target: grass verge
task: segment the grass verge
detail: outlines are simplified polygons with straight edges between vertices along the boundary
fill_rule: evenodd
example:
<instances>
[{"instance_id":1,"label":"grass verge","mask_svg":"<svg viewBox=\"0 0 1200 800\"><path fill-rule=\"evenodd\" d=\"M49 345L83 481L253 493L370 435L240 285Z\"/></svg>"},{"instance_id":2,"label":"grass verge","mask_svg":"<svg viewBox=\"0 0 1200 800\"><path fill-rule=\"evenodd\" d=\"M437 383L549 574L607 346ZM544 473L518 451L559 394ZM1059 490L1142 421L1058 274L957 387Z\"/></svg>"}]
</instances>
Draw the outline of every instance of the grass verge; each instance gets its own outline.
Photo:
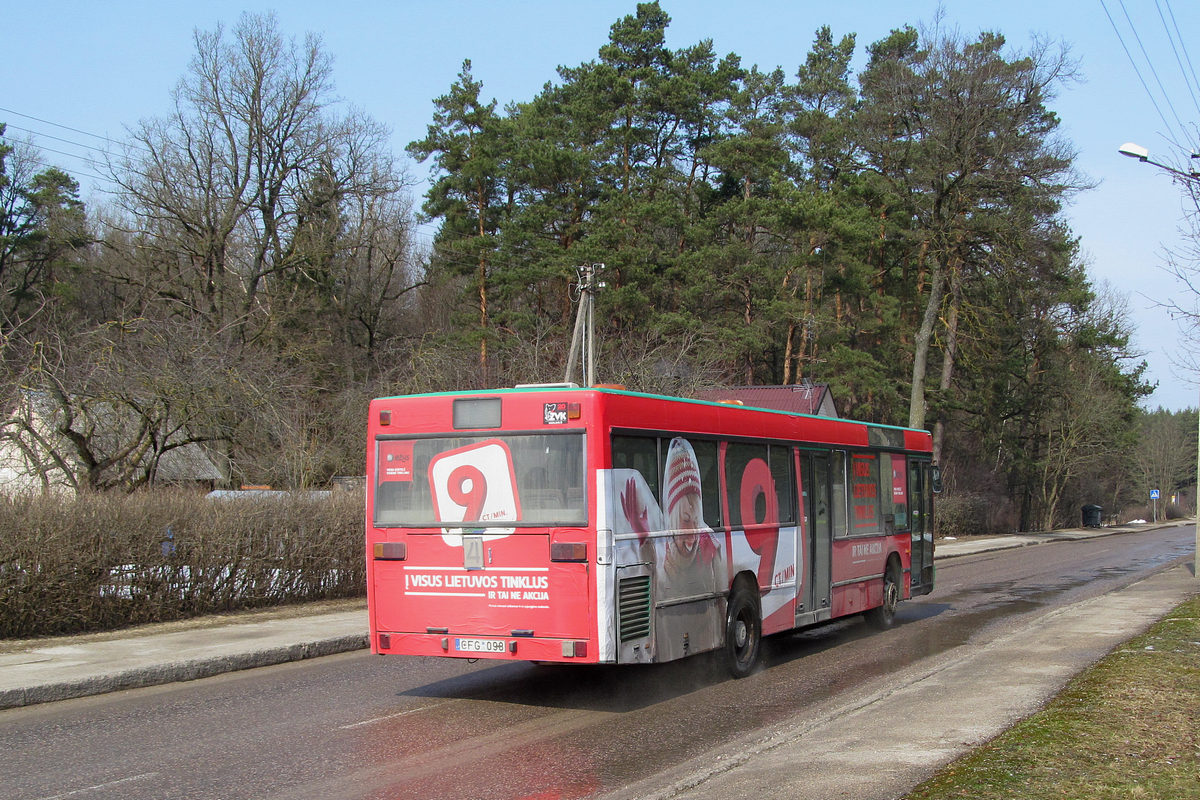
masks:
<instances>
[{"instance_id":1,"label":"grass verge","mask_svg":"<svg viewBox=\"0 0 1200 800\"><path fill-rule=\"evenodd\" d=\"M906 796L910 800L944 800L949 798L1046 800L1062 798L1200 800L1200 596L1181 605L1143 635L1126 643L1072 682L1046 708L950 766Z\"/></svg>"}]
</instances>

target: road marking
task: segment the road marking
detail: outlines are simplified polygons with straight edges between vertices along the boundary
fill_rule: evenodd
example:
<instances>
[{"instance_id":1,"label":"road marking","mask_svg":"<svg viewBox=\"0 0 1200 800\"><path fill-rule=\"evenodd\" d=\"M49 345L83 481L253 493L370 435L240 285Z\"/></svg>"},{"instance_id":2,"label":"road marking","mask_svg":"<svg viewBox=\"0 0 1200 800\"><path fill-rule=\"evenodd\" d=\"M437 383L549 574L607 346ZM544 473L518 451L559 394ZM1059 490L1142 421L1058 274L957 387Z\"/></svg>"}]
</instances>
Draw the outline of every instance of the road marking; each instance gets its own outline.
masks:
<instances>
[{"instance_id":1,"label":"road marking","mask_svg":"<svg viewBox=\"0 0 1200 800\"><path fill-rule=\"evenodd\" d=\"M82 794L109 788L134 781L143 780L155 777L160 774L156 772L151 772L137 775L105 783L95 785L51 796L41 798L38 800L57 800Z\"/></svg>"},{"instance_id":2,"label":"road marking","mask_svg":"<svg viewBox=\"0 0 1200 800\"><path fill-rule=\"evenodd\" d=\"M392 714L345 725L339 726L338 730L346 730L373 724L436 708L445 705L449 704L452 700L445 700L445 701Z\"/></svg>"}]
</instances>

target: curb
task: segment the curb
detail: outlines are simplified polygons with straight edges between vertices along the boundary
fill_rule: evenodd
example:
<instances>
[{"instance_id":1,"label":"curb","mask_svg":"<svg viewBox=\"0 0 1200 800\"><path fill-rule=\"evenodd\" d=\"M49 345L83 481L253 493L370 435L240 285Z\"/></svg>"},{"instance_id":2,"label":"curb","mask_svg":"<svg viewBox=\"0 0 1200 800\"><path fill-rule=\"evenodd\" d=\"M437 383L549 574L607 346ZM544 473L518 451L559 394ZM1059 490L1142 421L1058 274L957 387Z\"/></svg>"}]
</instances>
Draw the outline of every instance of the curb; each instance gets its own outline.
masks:
<instances>
[{"instance_id":1,"label":"curb","mask_svg":"<svg viewBox=\"0 0 1200 800\"><path fill-rule=\"evenodd\" d=\"M1002 550L1013 549L1063 541L1076 541L1084 539L1099 538L1115 535L1145 532L1175 526L1176 522L1168 523L1159 522L1136 527L1121 526L1109 528L1089 529L1069 529L1047 532L1003 535L974 541L939 540L940 547L936 545L934 561L950 559Z\"/></svg>"},{"instance_id":2,"label":"curb","mask_svg":"<svg viewBox=\"0 0 1200 800\"><path fill-rule=\"evenodd\" d=\"M160 664L75 680L0 691L0 710L170 683L200 679L235 671L319 657L367 648L368 636L364 633L343 636L254 651L235 655Z\"/></svg>"}]
</instances>

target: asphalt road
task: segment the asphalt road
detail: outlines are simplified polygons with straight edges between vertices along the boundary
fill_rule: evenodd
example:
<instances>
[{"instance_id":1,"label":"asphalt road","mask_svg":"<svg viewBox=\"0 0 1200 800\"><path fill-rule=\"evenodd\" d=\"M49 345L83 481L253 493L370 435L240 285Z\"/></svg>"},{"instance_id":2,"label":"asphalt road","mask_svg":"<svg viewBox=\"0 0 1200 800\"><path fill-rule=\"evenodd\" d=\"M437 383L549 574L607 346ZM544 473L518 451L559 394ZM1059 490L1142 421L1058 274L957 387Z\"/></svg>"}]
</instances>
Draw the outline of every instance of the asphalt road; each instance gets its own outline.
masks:
<instances>
[{"instance_id":1,"label":"asphalt road","mask_svg":"<svg viewBox=\"0 0 1200 800\"><path fill-rule=\"evenodd\" d=\"M701 657L664 665L618 668L577 668L374 656L352 653L177 684L0 712L0 796L14 800L138 798L321 798L444 798L533 799L644 796L680 780L681 770L699 774L733 749L749 749L782 726L804 726L876 687L889 676L1017 634L1054 610L1113 592L1191 556L1194 529L1182 527L982 554L939 564L937 589L929 596L902 604L897 628L876 634L856 620L770 640L765 670L743 681L728 680L715 660ZM910 709L914 724L931 724L921 707Z\"/></svg>"}]
</instances>

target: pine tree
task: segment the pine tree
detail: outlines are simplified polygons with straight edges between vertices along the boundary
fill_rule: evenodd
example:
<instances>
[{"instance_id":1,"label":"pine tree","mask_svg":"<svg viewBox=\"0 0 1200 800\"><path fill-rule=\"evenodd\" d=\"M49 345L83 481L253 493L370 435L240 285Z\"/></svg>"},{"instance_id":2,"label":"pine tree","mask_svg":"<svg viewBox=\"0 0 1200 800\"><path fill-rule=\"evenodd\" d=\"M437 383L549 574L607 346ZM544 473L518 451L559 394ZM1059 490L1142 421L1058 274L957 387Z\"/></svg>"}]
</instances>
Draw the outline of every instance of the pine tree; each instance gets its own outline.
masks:
<instances>
[{"instance_id":1,"label":"pine tree","mask_svg":"<svg viewBox=\"0 0 1200 800\"><path fill-rule=\"evenodd\" d=\"M436 242L434 266L460 273L473 271L475 303L478 315L479 377L483 386L489 383L488 339L489 333L489 278L497 245L495 237L505 202L505 185L500 173L502 129L504 122L496 113L496 101L484 102L481 98L482 83L473 79L470 60L466 60L449 93L436 99L434 121L428 128L426 138L409 144L408 152L419 160L433 159L433 170L437 177L422 208L427 218L443 220Z\"/></svg>"}]
</instances>

